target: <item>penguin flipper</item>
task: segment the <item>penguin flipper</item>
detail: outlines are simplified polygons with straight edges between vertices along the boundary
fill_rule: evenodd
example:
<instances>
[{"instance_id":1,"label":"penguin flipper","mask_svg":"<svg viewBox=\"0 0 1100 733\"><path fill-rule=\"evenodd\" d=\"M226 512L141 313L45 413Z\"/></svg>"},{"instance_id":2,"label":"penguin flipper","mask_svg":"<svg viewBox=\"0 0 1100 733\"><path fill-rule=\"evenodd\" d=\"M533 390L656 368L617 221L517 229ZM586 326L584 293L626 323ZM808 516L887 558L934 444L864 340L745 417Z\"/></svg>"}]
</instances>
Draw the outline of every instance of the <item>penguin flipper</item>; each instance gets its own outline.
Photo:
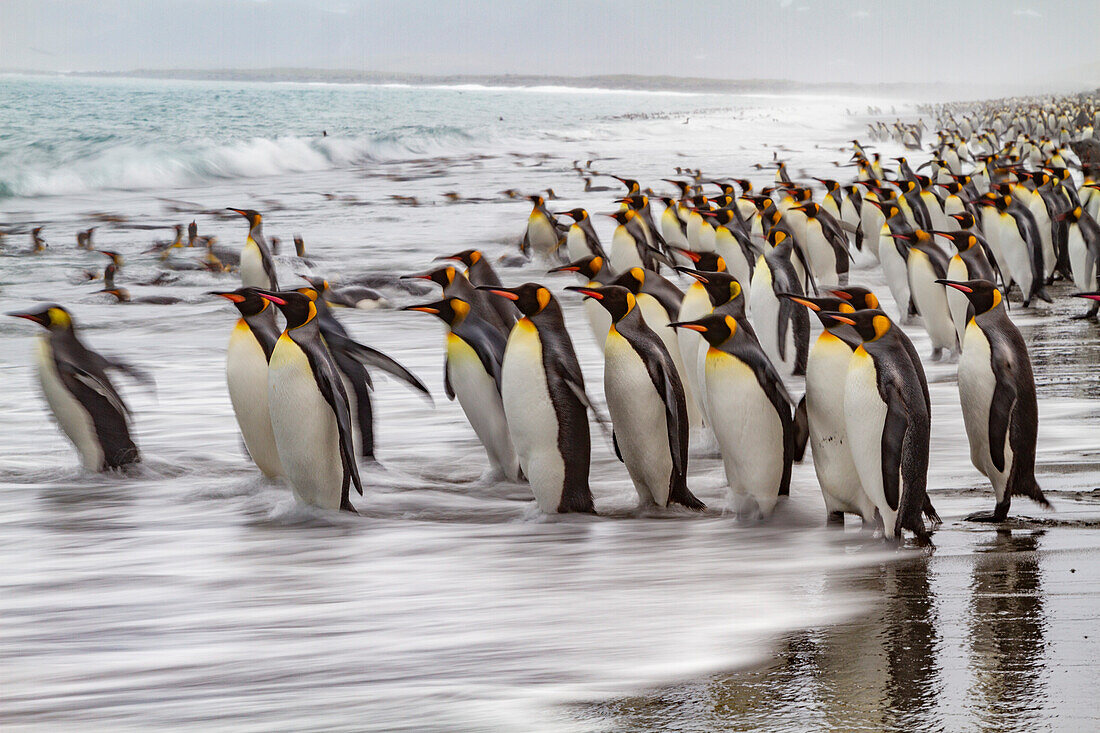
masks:
<instances>
[{"instance_id":1,"label":"penguin flipper","mask_svg":"<svg viewBox=\"0 0 1100 733\"><path fill-rule=\"evenodd\" d=\"M905 398L896 387L890 386L886 400L888 407L881 439L881 464L884 494L889 507L893 510L898 511L901 490L900 481L903 447L908 426L908 418L903 408Z\"/></svg>"},{"instance_id":2,"label":"penguin flipper","mask_svg":"<svg viewBox=\"0 0 1100 733\"><path fill-rule=\"evenodd\" d=\"M339 341L338 348L365 366L378 368L410 386L424 395L430 403L433 402L430 392L419 378L395 360L374 348L359 343L350 339Z\"/></svg>"},{"instance_id":3,"label":"penguin flipper","mask_svg":"<svg viewBox=\"0 0 1100 733\"><path fill-rule=\"evenodd\" d=\"M348 395L336 369L335 363L329 358L321 358L326 354L318 355L312 350L305 350L311 364L320 393L333 411L338 427L340 455L345 474L342 503L346 500L348 493L348 479L354 485L358 493L362 496L363 490L355 457L354 437Z\"/></svg>"},{"instance_id":4,"label":"penguin flipper","mask_svg":"<svg viewBox=\"0 0 1100 733\"><path fill-rule=\"evenodd\" d=\"M617 441L617 437L614 431L612 429L612 442L616 458L622 463L626 463L623 458Z\"/></svg>"},{"instance_id":5,"label":"penguin flipper","mask_svg":"<svg viewBox=\"0 0 1100 733\"><path fill-rule=\"evenodd\" d=\"M449 372L449 357L445 356L444 369L444 391L449 401L454 401L456 396L450 381Z\"/></svg>"},{"instance_id":6,"label":"penguin flipper","mask_svg":"<svg viewBox=\"0 0 1100 733\"><path fill-rule=\"evenodd\" d=\"M806 403L806 397L804 394L794 411L793 424L793 453L792 457L795 462L801 462L804 457L809 437L808 415Z\"/></svg>"},{"instance_id":7,"label":"penguin flipper","mask_svg":"<svg viewBox=\"0 0 1100 733\"><path fill-rule=\"evenodd\" d=\"M1004 447L1017 397L1017 391L1012 379L1015 371L1009 359L993 370L996 380L992 399L990 404L988 429L990 456L994 466L999 471L1003 471L1005 464Z\"/></svg>"}]
</instances>

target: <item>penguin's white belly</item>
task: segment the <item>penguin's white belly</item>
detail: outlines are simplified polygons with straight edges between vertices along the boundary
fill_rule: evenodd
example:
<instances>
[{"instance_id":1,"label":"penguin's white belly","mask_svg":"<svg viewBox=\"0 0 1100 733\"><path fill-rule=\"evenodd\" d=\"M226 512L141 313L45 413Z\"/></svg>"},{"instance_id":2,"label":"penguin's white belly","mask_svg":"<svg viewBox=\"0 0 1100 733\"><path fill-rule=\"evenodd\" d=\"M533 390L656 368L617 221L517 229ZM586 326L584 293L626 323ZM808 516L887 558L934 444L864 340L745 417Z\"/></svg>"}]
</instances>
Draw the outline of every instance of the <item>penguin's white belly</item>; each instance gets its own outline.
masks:
<instances>
[{"instance_id":1,"label":"penguin's white belly","mask_svg":"<svg viewBox=\"0 0 1100 733\"><path fill-rule=\"evenodd\" d=\"M262 289L270 289L272 285L269 277L263 266L262 254L257 244L250 237L242 250L240 260L240 270L242 287L254 287Z\"/></svg>"},{"instance_id":2,"label":"penguin's white belly","mask_svg":"<svg viewBox=\"0 0 1100 733\"><path fill-rule=\"evenodd\" d=\"M91 415L63 383L57 369L47 335L42 335L38 342L37 355L39 379L48 405L54 417L64 433L76 448L81 457L83 466L90 471L99 471L103 469L105 457Z\"/></svg>"},{"instance_id":3,"label":"penguin's white belly","mask_svg":"<svg viewBox=\"0 0 1100 733\"><path fill-rule=\"evenodd\" d=\"M714 349L709 349L706 356L706 375L708 410L723 459L728 483L735 496L750 496L755 500L761 514L766 517L771 514L777 501L784 468L784 443L782 423L776 410L760 385L752 368L736 357Z\"/></svg>"},{"instance_id":4,"label":"penguin's white belly","mask_svg":"<svg viewBox=\"0 0 1100 733\"><path fill-rule=\"evenodd\" d=\"M472 347L455 334L447 334L447 367L450 384L473 429L486 450L493 468L513 482L519 478L519 462L510 437L502 400L492 376L486 372L481 360Z\"/></svg>"},{"instance_id":5,"label":"penguin's white belly","mask_svg":"<svg viewBox=\"0 0 1100 733\"><path fill-rule=\"evenodd\" d=\"M1006 215L999 224L999 229L1002 249L1006 261L1014 279L1020 286L1021 293L1024 300L1029 297L1034 278L1031 262L1031 256L1027 243L1022 237L1012 217Z\"/></svg>"},{"instance_id":6,"label":"penguin's white belly","mask_svg":"<svg viewBox=\"0 0 1100 733\"><path fill-rule=\"evenodd\" d=\"M786 350L787 360L780 358L778 332L780 303L774 293L771 273L762 255L754 271L752 287L751 317L754 328L764 352L776 367L781 370L788 370L793 366L795 359L795 350L793 346L793 328L789 328Z\"/></svg>"},{"instance_id":7,"label":"penguin's white belly","mask_svg":"<svg viewBox=\"0 0 1100 733\"><path fill-rule=\"evenodd\" d=\"M965 349L958 363L958 385L965 426L971 449L971 459L974 466L991 480L998 502L1003 498L1012 463L1012 453L1010 445L1010 430L1005 432L1004 459L1004 471L997 471L992 462L989 438L989 416L996 384L992 368L990 342L975 321L971 321L965 332Z\"/></svg>"},{"instance_id":8,"label":"penguin's white belly","mask_svg":"<svg viewBox=\"0 0 1100 733\"><path fill-rule=\"evenodd\" d=\"M880 254L880 240L882 227L885 222L885 218L881 211L869 203L864 203L861 210L861 225L864 235L863 244L875 257L881 261Z\"/></svg>"},{"instance_id":9,"label":"penguin's white belly","mask_svg":"<svg viewBox=\"0 0 1100 733\"><path fill-rule=\"evenodd\" d=\"M680 376L685 395L689 424L693 427L702 425L702 411L697 402L696 394L687 375L688 370L683 359L676 330L669 327L670 319L663 306L653 297L643 293L636 298L647 325L658 335L668 351L678 374Z\"/></svg>"},{"instance_id":10,"label":"penguin's white belly","mask_svg":"<svg viewBox=\"0 0 1100 733\"><path fill-rule=\"evenodd\" d=\"M1003 278L1006 290L1014 283L1014 275L1003 251L1001 240L1000 219L997 213L986 208L982 215L983 230L986 235L987 242Z\"/></svg>"},{"instance_id":11,"label":"penguin's white belly","mask_svg":"<svg viewBox=\"0 0 1100 733\"><path fill-rule=\"evenodd\" d=\"M684 232L680 227L678 218L673 210L670 209L662 214L661 225L662 234L666 242L673 247L688 248L689 244Z\"/></svg>"},{"instance_id":12,"label":"penguin's white belly","mask_svg":"<svg viewBox=\"0 0 1100 733\"><path fill-rule=\"evenodd\" d=\"M638 247L635 238L620 225L616 229L612 239L612 245L609 257L616 272L623 272L634 267L643 267L644 265L638 251Z\"/></svg>"},{"instance_id":13,"label":"penguin's white belly","mask_svg":"<svg viewBox=\"0 0 1100 733\"><path fill-rule=\"evenodd\" d=\"M909 280L914 301L922 317L923 324L935 349L947 349L954 351L956 347L957 336L946 294L946 287L936 282L937 276L928 257L922 252L912 250L908 262Z\"/></svg>"},{"instance_id":14,"label":"penguin's white belly","mask_svg":"<svg viewBox=\"0 0 1100 733\"><path fill-rule=\"evenodd\" d=\"M886 235L882 236L883 241L879 251L879 257L889 288L898 308L900 321L905 322L909 321L909 303L911 295L906 260L898 251L893 239Z\"/></svg>"},{"instance_id":15,"label":"penguin's white belly","mask_svg":"<svg viewBox=\"0 0 1100 733\"><path fill-rule=\"evenodd\" d=\"M874 506L863 490L848 442L844 403L844 387L852 351L844 342L826 332L819 338L809 356L806 377L806 403L809 426L809 438L815 470L828 512L840 511L857 514L867 521L874 517Z\"/></svg>"},{"instance_id":16,"label":"penguin's white belly","mask_svg":"<svg viewBox=\"0 0 1100 733\"><path fill-rule=\"evenodd\" d=\"M513 327L507 345L502 367L502 400L510 435L522 468L527 477L539 508L545 513L557 513L561 503L565 474L564 460L558 446L559 425L556 411L550 397L543 361L542 348L537 329L524 317Z\"/></svg>"},{"instance_id":17,"label":"penguin's white belly","mask_svg":"<svg viewBox=\"0 0 1100 733\"><path fill-rule=\"evenodd\" d=\"M252 459L263 474L269 478L275 478L283 474L272 426L268 395L268 364L262 348L242 319L232 331L227 351L226 368L227 386L232 406L246 446Z\"/></svg>"},{"instance_id":18,"label":"penguin's white belly","mask_svg":"<svg viewBox=\"0 0 1100 733\"><path fill-rule=\"evenodd\" d=\"M612 324L612 320L609 312L595 300L587 297L583 302L585 313L597 344L602 353L606 335Z\"/></svg>"},{"instance_id":19,"label":"penguin's white belly","mask_svg":"<svg viewBox=\"0 0 1100 733\"><path fill-rule=\"evenodd\" d=\"M833 250L822 230L821 223L815 220L806 222L805 228L806 232L804 238L809 262L815 279L819 286L831 286L837 284L836 262Z\"/></svg>"},{"instance_id":20,"label":"penguin's white belly","mask_svg":"<svg viewBox=\"0 0 1100 733\"><path fill-rule=\"evenodd\" d=\"M588 240L582 229L576 225L572 225L569 230L567 235L566 242L567 249L570 261L575 261L584 257L597 254L591 250Z\"/></svg>"},{"instance_id":21,"label":"penguin's white belly","mask_svg":"<svg viewBox=\"0 0 1100 733\"><path fill-rule=\"evenodd\" d=\"M529 244L534 251L544 256L552 253L556 250L558 243L558 231L549 220L539 212L534 212L529 216L527 232Z\"/></svg>"},{"instance_id":22,"label":"penguin's white belly","mask_svg":"<svg viewBox=\"0 0 1100 733\"><path fill-rule=\"evenodd\" d=\"M606 400L615 430L616 441L622 458L642 503L667 506L673 468L664 403L652 381L644 362L627 340L616 331L610 331L605 346L605 368L604 379Z\"/></svg>"},{"instance_id":23,"label":"penguin's white belly","mask_svg":"<svg viewBox=\"0 0 1100 733\"><path fill-rule=\"evenodd\" d=\"M716 251L723 259L730 275L737 279L742 288L743 296L747 302L750 296L752 273L748 262L742 250L739 242L728 233L724 233L716 238Z\"/></svg>"},{"instance_id":24,"label":"penguin's white belly","mask_svg":"<svg viewBox=\"0 0 1100 733\"><path fill-rule=\"evenodd\" d=\"M697 403L706 420L705 384L701 378L700 359L705 347L704 341L700 333L687 329L675 329L684 368L683 377L686 384L690 384ZM706 292L701 285L694 284L686 291L677 319L682 322L695 320L708 314L713 310Z\"/></svg>"},{"instance_id":25,"label":"penguin's white belly","mask_svg":"<svg viewBox=\"0 0 1100 733\"><path fill-rule=\"evenodd\" d=\"M882 515L886 537L893 537L897 515L897 511L890 508L886 500L882 471L882 435L888 410L878 391L876 370L872 357L860 348L854 352L850 362L845 385L844 412L851 454L864 490Z\"/></svg>"},{"instance_id":26,"label":"penguin's white belly","mask_svg":"<svg viewBox=\"0 0 1100 733\"><path fill-rule=\"evenodd\" d=\"M276 346L269 367L269 402L272 427L284 474L291 484L297 498L304 503L327 509L339 509L341 502L343 470L339 449L340 443L338 424L332 409L319 390L307 356L288 336L282 336Z\"/></svg>"},{"instance_id":27,"label":"penguin's white belly","mask_svg":"<svg viewBox=\"0 0 1100 733\"><path fill-rule=\"evenodd\" d=\"M1075 287L1079 290L1085 292L1090 292L1096 289L1097 285L1096 276L1096 266L1094 262L1092 268L1088 267L1088 250L1078 225L1071 224L1068 231L1067 242L1067 250Z\"/></svg>"},{"instance_id":28,"label":"penguin's white belly","mask_svg":"<svg viewBox=\"0 0 1100 733\"><path fill-rule=\"evenodd\" d=\"M953 324L961 348L963 344L966 325L969 301L963 293L953 288L946 288L946 294ZM947 274L947 279L957 281L965 281L970 279L967 265L961 257L955 256L949 262Z\"/></svg>"}]
</instances>

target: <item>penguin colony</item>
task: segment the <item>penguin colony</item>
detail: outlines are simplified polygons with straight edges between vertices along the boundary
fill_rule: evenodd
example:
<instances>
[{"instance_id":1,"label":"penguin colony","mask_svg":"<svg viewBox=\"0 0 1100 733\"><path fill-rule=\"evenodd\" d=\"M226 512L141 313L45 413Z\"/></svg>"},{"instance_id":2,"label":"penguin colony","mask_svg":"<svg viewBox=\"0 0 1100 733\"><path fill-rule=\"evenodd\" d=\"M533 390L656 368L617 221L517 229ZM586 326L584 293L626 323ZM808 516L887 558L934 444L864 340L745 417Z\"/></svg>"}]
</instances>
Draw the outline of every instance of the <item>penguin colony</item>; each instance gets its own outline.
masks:
<instances>
[{"instance_id":1,"label":"penguin colony","mask_svg":"<svg viewBox=\"0 0 1100 733\"><path fill-rule=\"evenodd\" d=\"M957 360L959 398L974 465L993 486L995 509L968 519L1003 522L1016 495L1049 506L1035 478L1037 403L1030 357L1007 307L1040 308L1055 280L1070 282L1091 305L1080 317L1096 319L1100 308L1100 140L1100 107L1087 97L925 106L918 121L869 124L871 142L893 141L926 158L915 165L904 157L883 160L870 144L850 141L854 180L794 181L784 161L776 160L774 180L758 190L747 178L705 178L700 170L677 168L670 195L659 196L635 180L610 175L624 186L607 248L583 207L556 213L536 194L520 250L578 278L563 297L583 298L587 323L603 353L606 408L590 401L558 297L539 282L505 287L482 250L470 249L440 259L432 269L403 277L439 286L439 298L403 308L437 317L445 325L445 394L460 403L497 476L527 484L542 513L596 512L589 477L592 423L606 433L644 505L706 509L689 488L689 447L694 441L720 453L737 516L765 520L789 492L792 470L809 444L829 523L842 526L847 513L894 542L908 532L924 544L939 519L926 491L931 408L922 360L899 324L921 324L933 345L929 360ZM281 290L259 211L231 208L249 223L241 253L221 251L189 226L186 246L206 245L203 268L240 271L241 288L210 293L232 302L240 317L229 336L226 370L229 395L248 453L265 477L287 482L300 502L354 512L350 492L364 493L357 460L374 460L371 371L381 369L431 400L425 385L395 360L351 338L329 306L370 307L381 297L361 284L338 290L313 277L301 288ZM115 369L147 382L146 374L85 347L66 308L50 305L12 315L43 326L37 368L48 406L88 470L122 469L141 460L130 434L130 413L107 373ZM848 281L857 254L880 267L898 310L886 313L875 293ZM134 300L113 282L123 258L107 251L104 290L123 302ZM589 192L613 190L591 184L601 173L589 162L573 164ZM172 243L157 246L163 256L185 245L182 225ZM788 391L785 377L805 378L801 400ZM47 248L40 226L31 232L31 254ZM77 234L78 247L91 250L95 227ZM811 313L823 329L811 346Z\"/></svg>"}]
</instances>

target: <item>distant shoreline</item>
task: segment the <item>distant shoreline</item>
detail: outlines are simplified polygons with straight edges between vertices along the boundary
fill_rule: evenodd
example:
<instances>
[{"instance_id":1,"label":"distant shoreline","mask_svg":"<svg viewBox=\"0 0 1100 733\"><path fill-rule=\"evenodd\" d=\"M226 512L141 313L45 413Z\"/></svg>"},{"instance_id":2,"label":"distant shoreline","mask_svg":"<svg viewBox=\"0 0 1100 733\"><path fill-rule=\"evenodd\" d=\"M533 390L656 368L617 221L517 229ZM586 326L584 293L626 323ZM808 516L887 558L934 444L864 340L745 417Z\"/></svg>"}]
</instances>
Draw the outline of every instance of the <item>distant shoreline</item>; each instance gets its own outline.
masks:
<instances>
[{"instance_id":1,"label":"distant shoreline","mask_svg":"<svg viewBox=\"0 0 1100 733\"><path fill-rule=\"evenodd\" d=\"M940 83L889 83L865 84L848 82L810 83L778 79L721 79L715 78L629 75L555 76L525 75L435 75L327 69L290 68L268 68L264 69L179 69L167 70L141 69L125 71L77 71L57 72L21 69L2 69L0 74L20 74L51 77L160 79L167 80L308 83L429 86L475 86L512 88L559 87L597 90L667 92L706 94L780 94L813 93L854 94L893 98L913 98L932 100L1022 93L1022 89Z\"/></svg>"}]
</instances>

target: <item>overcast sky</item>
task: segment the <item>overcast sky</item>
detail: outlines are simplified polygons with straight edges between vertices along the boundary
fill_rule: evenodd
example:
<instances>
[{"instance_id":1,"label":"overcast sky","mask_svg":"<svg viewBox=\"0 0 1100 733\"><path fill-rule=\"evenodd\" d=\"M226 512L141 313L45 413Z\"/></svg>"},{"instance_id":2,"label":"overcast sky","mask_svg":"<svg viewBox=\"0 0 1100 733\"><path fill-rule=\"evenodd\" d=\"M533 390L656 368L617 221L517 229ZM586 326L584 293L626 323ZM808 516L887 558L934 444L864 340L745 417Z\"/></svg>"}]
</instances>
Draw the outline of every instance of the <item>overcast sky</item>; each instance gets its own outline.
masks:
<instances>
[{"instance_id":1,"label":"overcast sky","mask_svg":"<svg viewBox=\"0 0 1100 733\"><path fill-rule=\"evenodd\" d=\"M524 0L386 0L0 0L0 69L113 70L184 68L312 67L426 73L583 75L617 73L690 75L729 78L781 78L808 81L956 81L968 78L992 82L1055 80L1081 87L1096 81L1099 58L1100 0L833 0L627 0L574 0L531 2Z\"/></svg>"}]
</instances>

